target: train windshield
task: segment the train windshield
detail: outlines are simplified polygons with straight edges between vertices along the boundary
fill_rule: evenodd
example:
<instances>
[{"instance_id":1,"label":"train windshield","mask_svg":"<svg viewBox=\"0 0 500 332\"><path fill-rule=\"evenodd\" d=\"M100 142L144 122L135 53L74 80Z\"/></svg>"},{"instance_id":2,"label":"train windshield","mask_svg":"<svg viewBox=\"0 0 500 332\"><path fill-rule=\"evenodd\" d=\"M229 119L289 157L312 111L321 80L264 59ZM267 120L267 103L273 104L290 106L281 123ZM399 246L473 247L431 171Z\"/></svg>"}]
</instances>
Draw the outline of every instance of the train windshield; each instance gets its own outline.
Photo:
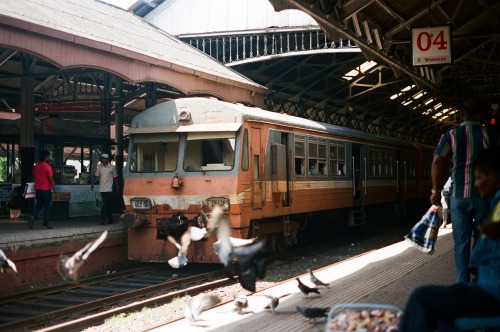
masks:
<instances>
[{"instance_id":1,"label":"train windshield","mask_svg":"<svg viewBox=\"0 0 500 332\"><path fill-rule=\"evenodd\" d=\"M235 153L235 132L213 132L205 133L188 133L186 145L186 150L183 163L183 167L185 171L229 170L232 169L234 165Z\"/></svg>"},{"instance_id":2,"label":"train windshield","mask_svg":"<svg viewBox=\"0 0 500 332\"><path fill-rule=\"evenodd\" d=\"M152 172L175 171L178 159L179 137L179 133L167 133L165 134L146 134L134 135L132 138L133 142L132 146L130 168L130 172Z\"/></svg>"}]
</instances>

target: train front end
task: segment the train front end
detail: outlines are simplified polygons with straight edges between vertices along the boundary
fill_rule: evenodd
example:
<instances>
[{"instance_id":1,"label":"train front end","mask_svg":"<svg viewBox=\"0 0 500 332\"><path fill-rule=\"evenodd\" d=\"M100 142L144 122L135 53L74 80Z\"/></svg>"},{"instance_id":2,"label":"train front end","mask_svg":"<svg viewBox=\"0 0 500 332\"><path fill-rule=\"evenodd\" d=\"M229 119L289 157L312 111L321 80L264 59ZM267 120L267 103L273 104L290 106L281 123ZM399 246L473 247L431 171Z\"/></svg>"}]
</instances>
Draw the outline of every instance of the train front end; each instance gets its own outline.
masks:
<instances>
[{"instance_id":1,"label":"train front end","mask_svg":"<svg viewBox=\"0 0 500 332\"><path fill-rule=\"evenodd\" d=\"M124 188L123 192L126 211L120 218L121 224L128 226L128 259L146 262L165 262L178 254L177 249L167 238L172 237L178 241L189 225L198 225L200 210L208 214L214 205L220 205L228 216L233 230L233 236L241 236L238 232L240 195L238 191L238 150L239 140L238 133L242 123L240 117L224 109L223 105L204 98L191 98L163 103L144 111L133 119L129 133L130 137L127 164L124 170ZM218 262L218 258L212 251L210 246L216 239L212 236L190 244L187 257L189 261L204 262Z\"/></svg>"}]
</instances>

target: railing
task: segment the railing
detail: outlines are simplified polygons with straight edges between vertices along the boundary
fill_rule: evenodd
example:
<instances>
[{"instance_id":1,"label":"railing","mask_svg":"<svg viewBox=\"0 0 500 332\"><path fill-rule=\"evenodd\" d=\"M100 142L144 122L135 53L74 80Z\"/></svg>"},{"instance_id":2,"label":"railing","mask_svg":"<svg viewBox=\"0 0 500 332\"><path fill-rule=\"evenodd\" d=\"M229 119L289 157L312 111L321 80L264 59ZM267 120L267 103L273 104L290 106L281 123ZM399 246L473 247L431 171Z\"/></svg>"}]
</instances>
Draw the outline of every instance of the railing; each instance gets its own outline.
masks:
<instances>
[{"instance_id":1,"label":"railing","mask_svg":"<svg viewBox=\"0 0 500 332\"><path fill-rule=\"evenodd\" d=\"M351 40L339 38L335 41L330 40L328 36L319 28L300 28L297 30L290 30L290 28L282 29L251 31L236 33L216 35L212 34L208 35L191 35L179 36L179 39L209 55L218 61L229 66L254 61L260 61L264 57L291 55L307 52L308 53L360 52L360 49Z\"/></svg>"}]
</instances>

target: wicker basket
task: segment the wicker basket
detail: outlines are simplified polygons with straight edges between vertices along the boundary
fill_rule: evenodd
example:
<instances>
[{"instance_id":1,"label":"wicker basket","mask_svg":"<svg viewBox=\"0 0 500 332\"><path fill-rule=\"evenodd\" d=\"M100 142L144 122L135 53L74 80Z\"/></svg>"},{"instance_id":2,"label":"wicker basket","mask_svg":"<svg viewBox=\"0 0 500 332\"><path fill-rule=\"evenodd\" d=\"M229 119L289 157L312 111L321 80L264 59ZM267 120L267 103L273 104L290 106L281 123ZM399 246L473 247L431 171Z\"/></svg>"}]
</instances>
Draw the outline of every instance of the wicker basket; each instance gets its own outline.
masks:
<instances>
[{"instance_id":1,"label":"wicker basket","mask_svg":"<svg viewBox=\"0 0 500 332\"><path fill-rule=\"evenodd\" d=\"M403 313L401 309L395 306L379 304L368 304L364 303L354 304L349 304L345 303L336 305L330 310L326 325L326 332L343 332L347 331L366 332L376 331L377 332L393 332L398 331L401 318Z\"/></svg>"}]
</instances>

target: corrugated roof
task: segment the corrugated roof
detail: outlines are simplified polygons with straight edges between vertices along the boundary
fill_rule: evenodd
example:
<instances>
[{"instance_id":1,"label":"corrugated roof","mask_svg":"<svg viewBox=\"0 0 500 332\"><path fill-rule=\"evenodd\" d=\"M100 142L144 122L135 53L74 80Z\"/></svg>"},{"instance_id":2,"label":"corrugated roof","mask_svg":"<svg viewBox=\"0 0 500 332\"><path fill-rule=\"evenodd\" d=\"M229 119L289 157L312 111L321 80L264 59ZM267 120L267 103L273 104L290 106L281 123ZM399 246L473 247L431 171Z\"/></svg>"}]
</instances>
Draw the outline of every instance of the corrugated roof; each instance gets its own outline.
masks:
<instances>
[{"instance_id":1,"label":"corrugated roof","mask_svg":"<svg viewBox=\"0 0 500 332\"><path fill-rule=\"evenodd\" d=\"M0 5L0 14L6 16L95 41L115 46L183 67L187 70L202 72L226 79L262 88L263 87L231 69L226 67L203 53L161 30L147 23L132 13L117 7L93 0L1 0Z\"/></svg>"}]
</instances>

